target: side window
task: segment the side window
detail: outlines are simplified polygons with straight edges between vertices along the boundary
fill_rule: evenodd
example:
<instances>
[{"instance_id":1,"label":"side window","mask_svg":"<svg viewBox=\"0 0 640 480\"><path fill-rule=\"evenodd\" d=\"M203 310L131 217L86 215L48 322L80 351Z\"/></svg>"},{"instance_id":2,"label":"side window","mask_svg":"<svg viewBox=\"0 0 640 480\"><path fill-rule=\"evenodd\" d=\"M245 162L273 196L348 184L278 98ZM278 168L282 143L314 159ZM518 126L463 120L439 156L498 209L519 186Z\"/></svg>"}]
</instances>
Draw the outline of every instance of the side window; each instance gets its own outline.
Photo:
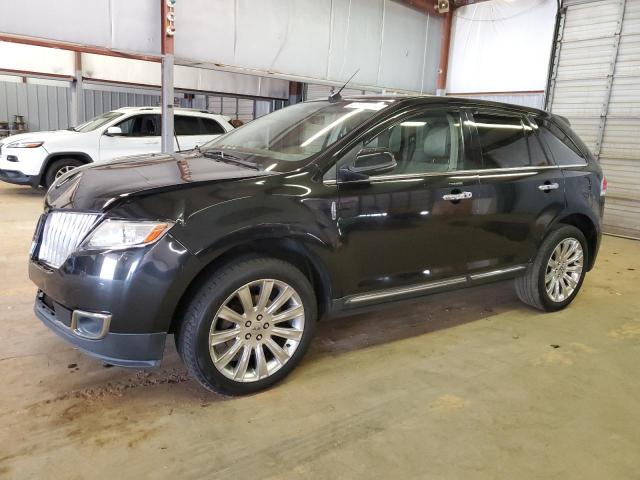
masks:
<instances>
[{"instance_id":1,"label":"side window","mask_svg":"<svg viewBox=\"0 0 640 480\"><path fill-rule=\"evenodd\" d=\"M538 127L538 133L541 139L547 147L556 164L561 166L564 165L573 165L577 164L586 165L587 162L583 155L577 147L567 135L562 130L552 123L544 120L536 119Z\"/></svg>"},{"instance_id":2,"label":"side window","mask_svg":"<svg viewBox=\"0 0 640 480\"><path fill-rule=\"evenodd\" d=\"M179 115L175 116L174 124L175 134L180 136L181 135L201 135L200 119L199 117L191 116Z\"/></svg>"},{"instance_id":3,"label":"side window","mask_svg":"<svg viewBox=\"0 0 640 480\"><path fill-rule=\"evenodd\" d=\"M383 175L443 172L465 169L462 134L459 114L455 112L432 112L410 116L392 125L374 137L359 144L341 159L339 163L339 168L352 165L358 153L364 149L383 149L389 151L397 162L397 166L393 171L385 172Z\"/></svg>"},{"instance_id":4,"label":"side window","mask_svg":"<svg viewBox=\"0 0 640 480\"><path fill-rule=\"evenodd\" d=\"M525 124L522 118L518 116L512 116L482 113L474 114L474 121L477 131L483 158L483 167L488 169L499 168L510 168L528 166L532 164L529 153L530 146L531 148L530 135L532 128ZM533 161L540 162L539 158Z\"/></svg>"},{"instance_id":5,"label":"side window","mask_svg":"<svg viewBox=\"0 0 640 480\"><path fill-rule=\"evenodd\" d=\"M132 137L137 137L160 136L160 116L158 115L144 114L146 115L139 115L133 116L115 125L121 128L123 136Z\"/></svg>"},{"instance_id":6,"label":"side window","mask_svg":"<svg viewBox=\"0 0 640 480\"><path fill-rule=\"evenodd\" d=\"M212 119L208 118L204 118L200 117L201 129L200 133L204 135L215 135L227 133L224 129L219 123Z\"/></svg>"}]
</instances>

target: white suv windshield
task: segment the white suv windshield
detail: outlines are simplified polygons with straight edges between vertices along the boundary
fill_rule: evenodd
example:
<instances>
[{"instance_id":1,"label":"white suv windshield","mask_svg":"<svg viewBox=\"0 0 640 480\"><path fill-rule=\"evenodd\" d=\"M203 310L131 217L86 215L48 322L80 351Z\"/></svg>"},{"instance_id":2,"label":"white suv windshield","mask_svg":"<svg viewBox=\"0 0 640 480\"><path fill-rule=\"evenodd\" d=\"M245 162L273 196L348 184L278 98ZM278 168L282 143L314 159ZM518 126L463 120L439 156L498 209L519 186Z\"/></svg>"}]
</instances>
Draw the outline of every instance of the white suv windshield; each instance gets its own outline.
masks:
<instances>
[{"instance_id":1,"label":"white suv windshield","mask_svg":"<svg viewBox=\"0 0 640 480\"><path fill-rule=\"evenodd\" d=\"M228 149L255 155L268 157L276 160L297 161L305 159L325 149L372 116L389 105L389 101L351 101L343 100L338 102L318 101L297 104L277 111L257 119L227 134L204 145L201 149Z\"/></svg>"},{"instance_id":2,"label":"white suv windshield","mask_svg":"<svg viewBox=\"0 0 640 480\"><path fill-rule=\"evenodd\" d=\"M71 129L78 132L87 132L92 131L104 125L114 119L123 115L123 113L110 111L112 112L107 112L77 126Z\"/></svg>"}]
</instances>

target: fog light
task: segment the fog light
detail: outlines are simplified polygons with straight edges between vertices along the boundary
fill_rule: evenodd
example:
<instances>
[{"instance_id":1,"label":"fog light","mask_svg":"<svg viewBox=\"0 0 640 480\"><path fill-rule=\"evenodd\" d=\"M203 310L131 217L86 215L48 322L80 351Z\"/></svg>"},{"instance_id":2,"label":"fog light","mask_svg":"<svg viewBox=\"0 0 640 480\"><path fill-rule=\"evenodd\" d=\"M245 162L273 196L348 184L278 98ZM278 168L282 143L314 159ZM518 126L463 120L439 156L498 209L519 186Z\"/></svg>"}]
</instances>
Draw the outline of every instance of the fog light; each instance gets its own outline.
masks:
<instances>
[{"instance_id":1,"label":"fog light","mask_svg":"<svg viewBox=\"0 0 640 480\"><path fill-rule=\"evenodd\" d=\"M94 340L103 338L108 332L111 318L111 314L95 313L78 310L74 310L72 315L71 326L72 331L78 336L85 338Z\"/></svg>"}]
</instances>

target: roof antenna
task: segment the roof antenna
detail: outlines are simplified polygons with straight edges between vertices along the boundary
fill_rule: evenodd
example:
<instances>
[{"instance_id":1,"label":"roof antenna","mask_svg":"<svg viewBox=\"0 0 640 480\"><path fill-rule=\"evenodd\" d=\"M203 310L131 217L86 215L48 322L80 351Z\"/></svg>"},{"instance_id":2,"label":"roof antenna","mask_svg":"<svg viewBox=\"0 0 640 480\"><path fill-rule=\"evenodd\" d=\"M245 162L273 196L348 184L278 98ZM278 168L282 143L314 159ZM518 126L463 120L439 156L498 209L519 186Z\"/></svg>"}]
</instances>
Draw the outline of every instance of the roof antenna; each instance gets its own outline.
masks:
<instances>
[{"instance_id":1,"label":"roof antenna","mask_svg":"<svg viewBox=\"0 0 640 480\"><path fill-rule=\"evenodd\" d=\"M340 94L341 92L349 83L355 76L359 71L359 67L354 73L344 84L338 91L329 95L329 101L330 103L334 103L339 101L343 99L342 98Z\"/></svg>"}]
</instances>

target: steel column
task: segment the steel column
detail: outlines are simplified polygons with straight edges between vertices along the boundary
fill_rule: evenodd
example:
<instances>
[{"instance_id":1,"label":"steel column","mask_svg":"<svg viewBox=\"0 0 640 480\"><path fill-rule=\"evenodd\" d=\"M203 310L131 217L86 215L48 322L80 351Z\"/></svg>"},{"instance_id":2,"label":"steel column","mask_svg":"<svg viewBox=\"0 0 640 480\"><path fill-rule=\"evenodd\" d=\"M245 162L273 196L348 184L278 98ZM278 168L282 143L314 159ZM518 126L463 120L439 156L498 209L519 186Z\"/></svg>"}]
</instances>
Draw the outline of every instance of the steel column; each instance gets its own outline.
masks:
<instances>
[{"instance_id":1,"label":"steel column","mask_svg":"<svg viewBox=\"0 0 640 480\"><path fill-rule=\"evenodd\" d=\"M70 85L69 113L68 114L70 125L73 127L78 125L84 121L83 108L83 90L82 86L83 78L82 71L81 52L75 52L75 73Z\"/></svg>"},{"instance_id":2,"label":"steel column","mask_svg":"<svg viewBox=\"0 0 640 480\"><path fill-rule=\"evenodd\" d=\"M174 48L174 34L175 30L173 22L173 7L168 0L160 0L161 6L161 51L162 55L161 66L161 149L163 153L174 153L174 138L175 134L174 125Z\"/></svg>"}]
</instances>

